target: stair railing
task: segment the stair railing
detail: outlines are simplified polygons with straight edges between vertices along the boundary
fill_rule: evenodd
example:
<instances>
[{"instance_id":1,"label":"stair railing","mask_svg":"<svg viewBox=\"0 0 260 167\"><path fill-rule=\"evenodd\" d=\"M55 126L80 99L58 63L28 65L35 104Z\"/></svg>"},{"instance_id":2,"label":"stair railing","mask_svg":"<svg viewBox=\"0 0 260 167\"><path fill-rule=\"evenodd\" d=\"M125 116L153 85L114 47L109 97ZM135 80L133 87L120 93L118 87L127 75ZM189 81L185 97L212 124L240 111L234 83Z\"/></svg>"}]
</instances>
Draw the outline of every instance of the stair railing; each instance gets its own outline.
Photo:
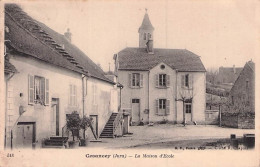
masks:
<instances>
[{"instance_id":1,"label":"stair railing","mask_svg":"<svg viewBox=\"0 0 260 167\"><path fill-rule=\"evenodd\" d=\"M116 129L117 129L118 125L121 121L123 118L123 113L121 112L119 112L116 117L113 123L113 137L114 137Z\"/></svg>"},{"instance_id":2,"label":"stair railing","mask_svg":"<svg viewBox=\"0 0 260 167\"><path fill-rule=\"evenodd\" d=\"M62 137L69 137L69 131L67 127L67 123L63 128L62 126Z\"/></svg>"}]
</instances>

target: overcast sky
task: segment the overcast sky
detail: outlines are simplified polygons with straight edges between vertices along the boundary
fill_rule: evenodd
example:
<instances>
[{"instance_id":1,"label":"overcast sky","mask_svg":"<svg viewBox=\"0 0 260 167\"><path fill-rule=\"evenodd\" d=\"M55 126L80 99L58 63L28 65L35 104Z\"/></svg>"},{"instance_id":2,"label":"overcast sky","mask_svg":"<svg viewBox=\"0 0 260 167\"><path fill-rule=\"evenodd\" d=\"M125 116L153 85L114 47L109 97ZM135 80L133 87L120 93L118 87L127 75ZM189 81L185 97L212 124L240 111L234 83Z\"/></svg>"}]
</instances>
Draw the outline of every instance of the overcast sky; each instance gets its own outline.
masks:
<instances>
[{"instance_id":1,"label":"overcast sky","mask_svg":"<svg viewBox=\"0 0 260 167\"><path fill-rule=\"evenodd\" d=\"M151 22L154 27L154 48L162 48L187 49L202 57L202 61L206 68L225 66L244 66L245 62L251 59L255 61L256 49L257 43L259 39L259 22L256 20L258 3L257 1L193 1L161 1L113 1L77 1L54 3L47 3L33 2L20 4L25 11L35 19L44 23L51 28L62 34L69 28L72 33L72 42L84 52L95 62L101 64L102 68L107 72L110 61L112 70L113 55L126 47L138 47L138 31L145 13L145 8L147 8Z\"/></svg>"}]
</instances>

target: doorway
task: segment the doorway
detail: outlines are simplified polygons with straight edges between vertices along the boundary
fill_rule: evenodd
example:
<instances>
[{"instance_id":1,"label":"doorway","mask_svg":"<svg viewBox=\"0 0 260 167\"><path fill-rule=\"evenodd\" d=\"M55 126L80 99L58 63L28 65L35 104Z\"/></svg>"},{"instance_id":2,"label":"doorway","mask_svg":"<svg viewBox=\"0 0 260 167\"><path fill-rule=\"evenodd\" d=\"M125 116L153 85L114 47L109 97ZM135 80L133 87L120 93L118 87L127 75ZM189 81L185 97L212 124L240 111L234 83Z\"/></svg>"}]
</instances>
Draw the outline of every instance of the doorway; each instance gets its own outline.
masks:
<instances>
[{"instance_id":1,"label":"doorway","mask_svg":"<svg viewBox=\"0 0 260 167\"><path fill-rule=\"evenodd\" d=\"M32 148L35 141L35 123L33 122L18 122L17 126L16 141L16 146L19 148Z\"/></svg>"},{"instance_id":2,"label":"doorway","mask_svg":"<svg viewBox=\"0 0 260 167\"><path fill-rule=\"evenodd\" d=\"M140 122L140 99L132 99L132 123L135 124L139 124Z\"/></svg>"},{"instance_id":3,"label":"doorway","mask_svg":"<svg viewBox=\"0 0 260 167\"><path fill-rule=\"evenodd\" d=\"M59 99L57 98L52 98L51 105L51 134L54 136L59 136Z\"/></svg>"},{"instance_id":4,"label":"doorway","mask_svg":"<svg viewBox=\"0 0 260 167\"><path fill-rule=\"evenodd\" d=\"M191 122L192 120L192 104L190 103L185 103L185 116L186 122Z\"/></svg>"}]
</instances>

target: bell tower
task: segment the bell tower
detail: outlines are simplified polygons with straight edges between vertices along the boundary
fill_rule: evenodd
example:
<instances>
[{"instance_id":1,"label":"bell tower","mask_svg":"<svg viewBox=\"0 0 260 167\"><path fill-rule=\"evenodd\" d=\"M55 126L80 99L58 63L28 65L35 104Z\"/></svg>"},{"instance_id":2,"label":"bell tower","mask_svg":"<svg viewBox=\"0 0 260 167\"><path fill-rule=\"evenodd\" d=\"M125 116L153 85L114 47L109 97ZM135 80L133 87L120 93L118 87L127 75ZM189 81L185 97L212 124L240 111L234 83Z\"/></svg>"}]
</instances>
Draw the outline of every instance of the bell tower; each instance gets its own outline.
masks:
<instances>
[{"instance_id":1,"label":"bell tower","mask_svg":"<svg viewBox=\"0 0 260 167\"><path fill-rule=\"evenodd\" d=\"M153 40L153 34L154 28L151 23L147 12L147 9L145 9L146 11L141 25L138 31L139 35L139 48L144 48L148 47L146 45L149 40Z\"/></svg>"}]
</instances>

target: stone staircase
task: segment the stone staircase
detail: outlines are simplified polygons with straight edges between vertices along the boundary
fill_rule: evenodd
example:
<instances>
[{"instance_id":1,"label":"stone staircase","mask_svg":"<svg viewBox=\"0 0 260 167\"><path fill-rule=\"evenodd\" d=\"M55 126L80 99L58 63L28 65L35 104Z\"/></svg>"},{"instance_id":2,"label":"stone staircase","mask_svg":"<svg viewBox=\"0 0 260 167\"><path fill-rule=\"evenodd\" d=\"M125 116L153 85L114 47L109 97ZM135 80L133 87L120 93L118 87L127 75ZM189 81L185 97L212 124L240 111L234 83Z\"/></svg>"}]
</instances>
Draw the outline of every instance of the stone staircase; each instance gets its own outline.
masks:
<instances>
[{"instance_id":1,"label":"stone staircase","mask_svg":"<svg viewBox=\"0 0 260 167\"><path fill-rule=\"evenodd\" d=\"M113 125L116 118L118 114L119 113L112 113L108 121L105 126L105 127L100 135L100 138L111 138L115 137L113 135L113 129L114 131Z\"/></svg>"},{"instance_id":2,"label":"stone staircase","mask_svg":"<svg viewBox=\"0 0 260 167\"><path fill-rule=\"evenodd\" d=\"M55 136L53 137L49 137L51 138L47 139L43 142L43 146L41 147L46 148L65 148L65 146L68 140L68 137Z\"/></svg>"}]
</instances>

